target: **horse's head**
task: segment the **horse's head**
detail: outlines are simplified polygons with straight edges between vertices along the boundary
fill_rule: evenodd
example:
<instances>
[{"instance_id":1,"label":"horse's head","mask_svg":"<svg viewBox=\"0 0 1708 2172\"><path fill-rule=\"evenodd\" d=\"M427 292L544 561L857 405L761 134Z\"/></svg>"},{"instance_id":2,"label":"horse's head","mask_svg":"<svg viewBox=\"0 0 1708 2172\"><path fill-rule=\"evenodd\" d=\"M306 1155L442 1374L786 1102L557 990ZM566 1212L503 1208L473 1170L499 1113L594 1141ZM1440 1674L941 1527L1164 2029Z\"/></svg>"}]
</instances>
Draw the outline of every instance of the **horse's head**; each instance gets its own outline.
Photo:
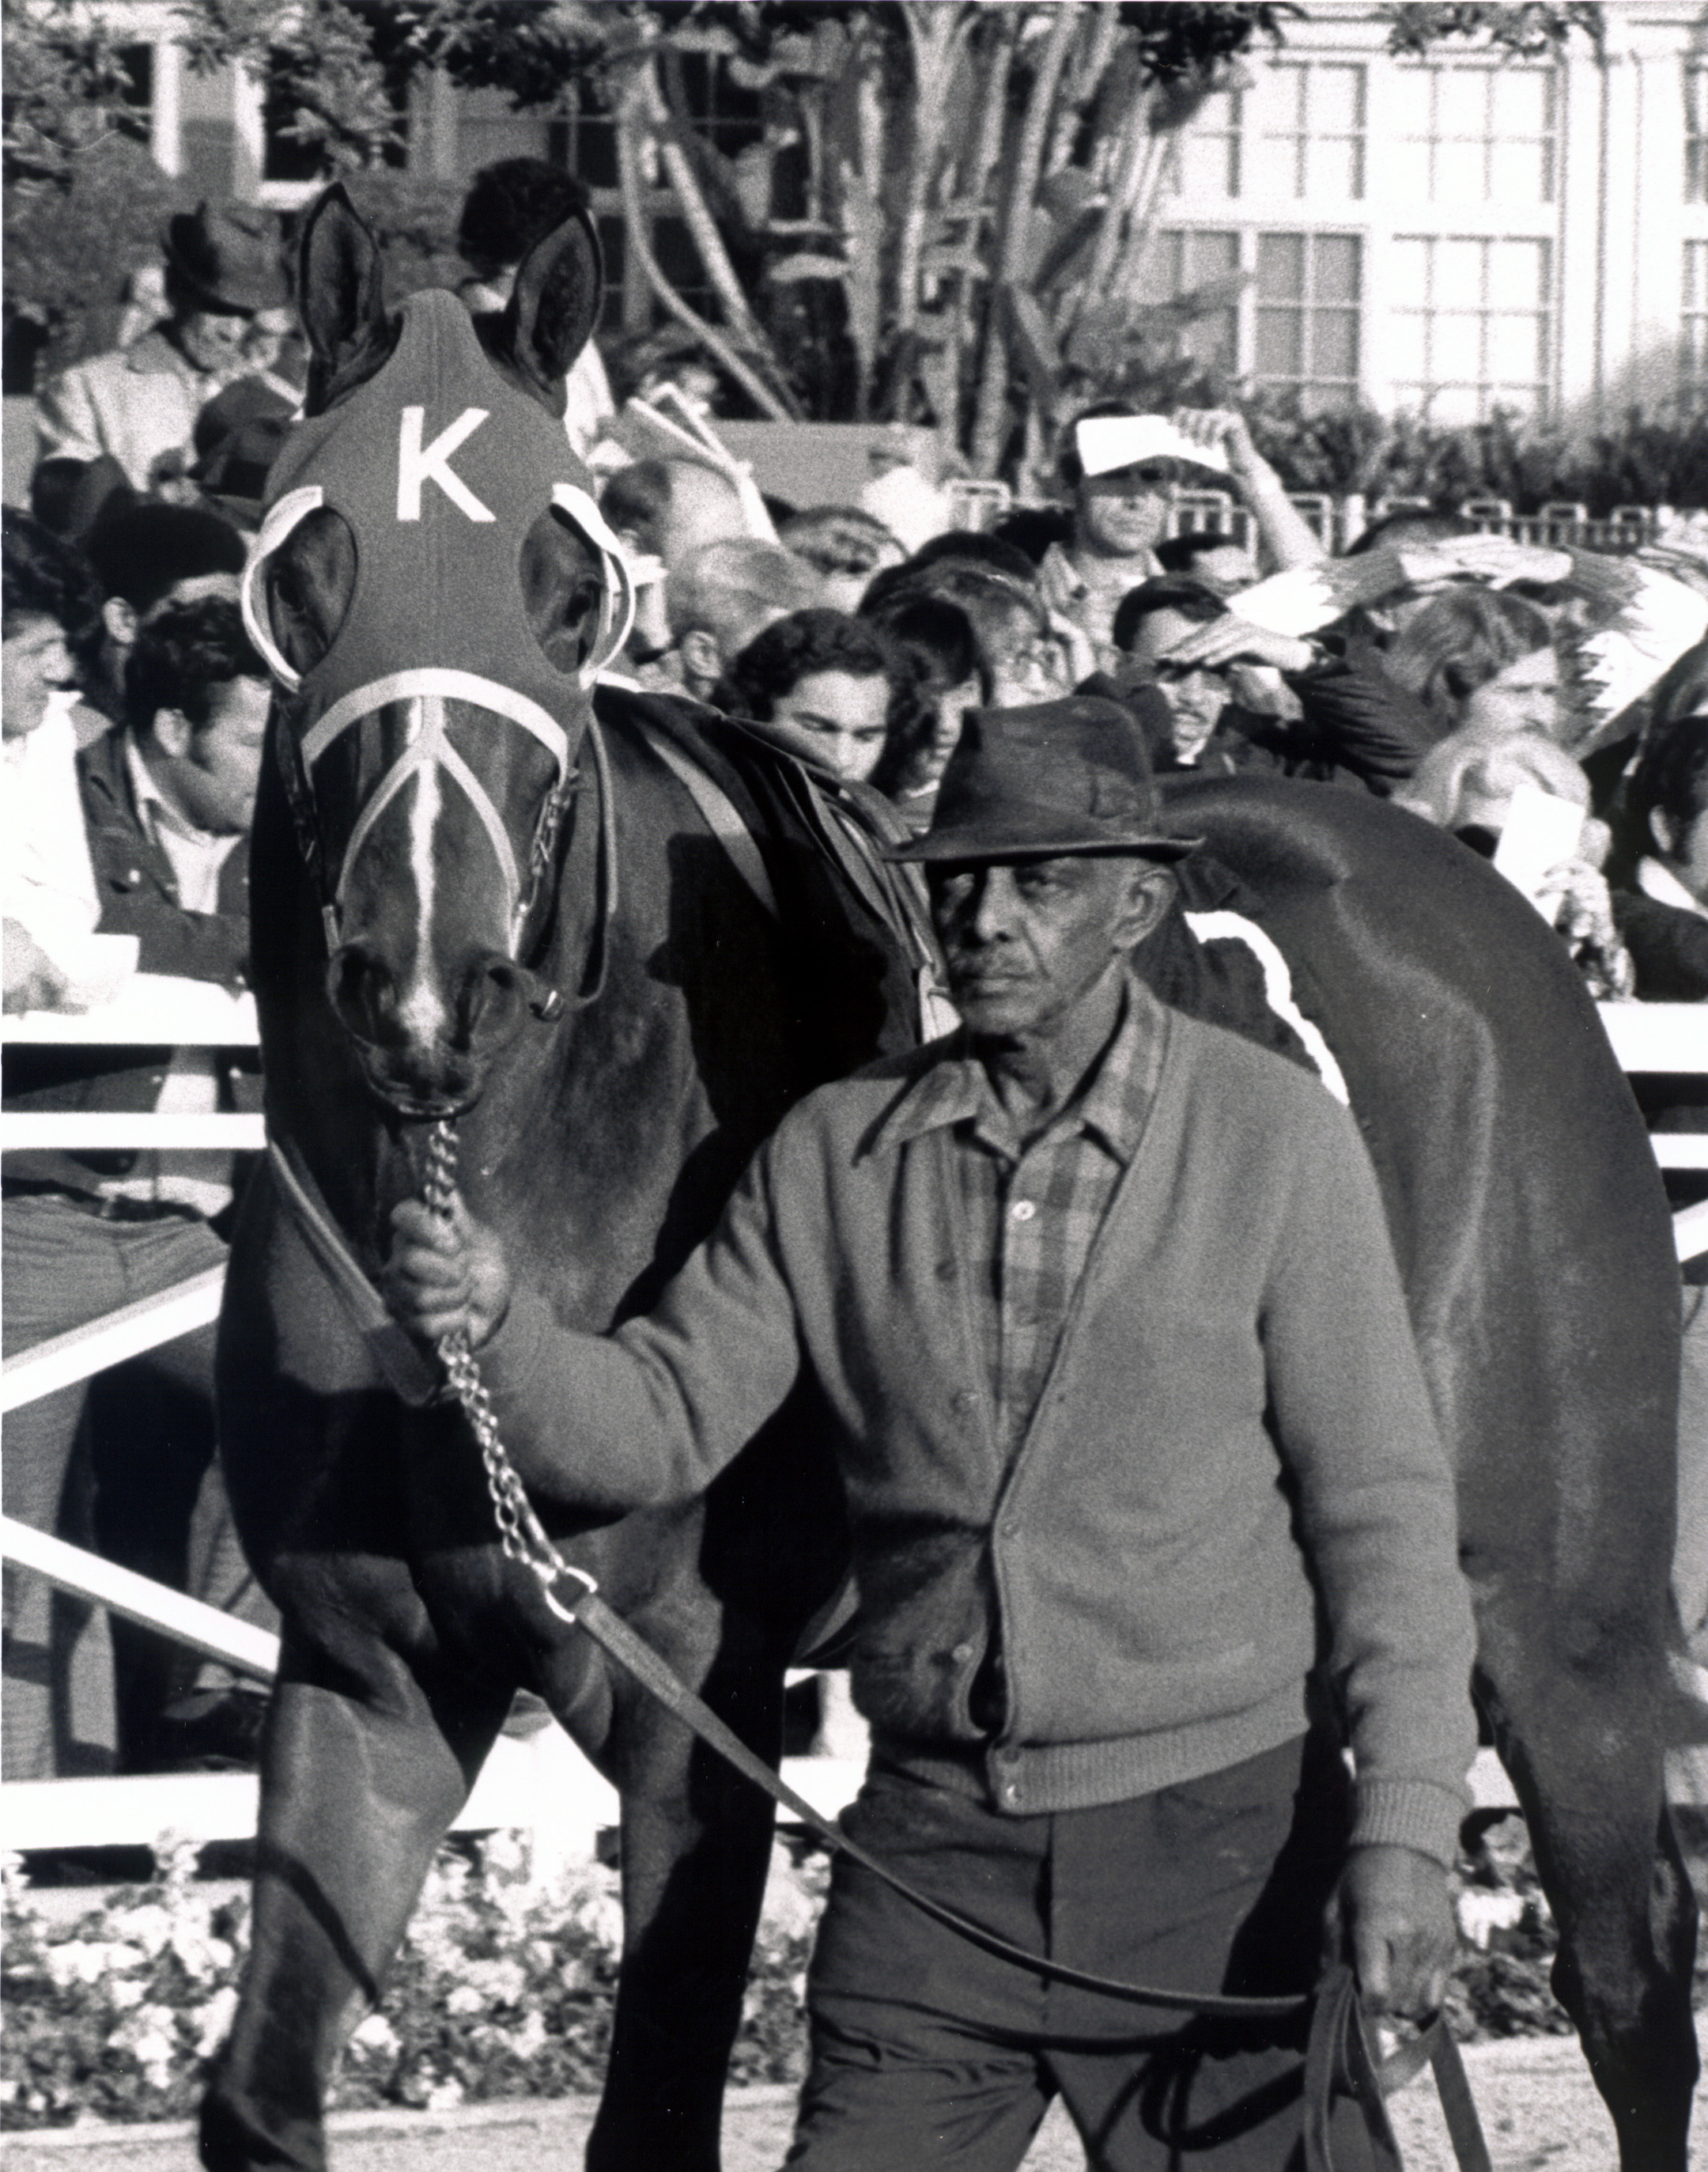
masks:
<instances>
[{"instance_id":1,"label":"horse's head","mask_svg":"<svg viewBox=\"0 0 1708 2172\"><path fill-rule=\"evenodd\" d=\"M527 1011L552 1003L526 965L550 907L558 822L574 787L596 672L624 640L632 599L627 571L561 427L563 380L596 318L602 277L592 225L577 217L541 240L522 262L508 309L476 320L447 292L419 293L387 313L375 241L336 185L310 212L302 240L301 306L314 358L306 418L275 465L267 512L244 579L245 616L279 683L274 739L302 848L320 886L330 998L377 1094L406 1116L447 1115L470 1105Z\"/></svg>"}]
</instances>

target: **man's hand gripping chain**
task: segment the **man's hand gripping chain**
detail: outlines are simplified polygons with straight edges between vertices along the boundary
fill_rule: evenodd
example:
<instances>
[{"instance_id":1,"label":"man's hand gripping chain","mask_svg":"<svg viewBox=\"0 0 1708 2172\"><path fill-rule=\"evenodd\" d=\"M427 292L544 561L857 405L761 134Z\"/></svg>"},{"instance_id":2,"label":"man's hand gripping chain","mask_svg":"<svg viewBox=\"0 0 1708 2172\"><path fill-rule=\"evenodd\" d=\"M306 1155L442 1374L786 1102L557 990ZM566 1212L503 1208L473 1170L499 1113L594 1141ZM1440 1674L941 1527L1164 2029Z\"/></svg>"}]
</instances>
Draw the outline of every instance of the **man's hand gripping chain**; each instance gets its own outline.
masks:
<instances>
[{"instance_id":1,"label":"man's hand gripping chain","mask_svg":"<svg viewBox=\"0 0 1708 2172\"><path fill-rule=\"evenodd\" d=\"M489 1395L464 1331L440 1337L436 1347L449 1384L467 1417L480 1449L503 1554L534 1574L547 1606L563 1622L576 1626L577 1616L558 1599L555 1587L565 1577L576 1578L589 1599L598 1591L596 1579L565 1560L540 1524L503 1445ZM431 1212L448 1222L454 1209L458 1149L454 1122L443 1118L434 1124L430 1133L422 1200Z\"/></svg>"}]
</instances>

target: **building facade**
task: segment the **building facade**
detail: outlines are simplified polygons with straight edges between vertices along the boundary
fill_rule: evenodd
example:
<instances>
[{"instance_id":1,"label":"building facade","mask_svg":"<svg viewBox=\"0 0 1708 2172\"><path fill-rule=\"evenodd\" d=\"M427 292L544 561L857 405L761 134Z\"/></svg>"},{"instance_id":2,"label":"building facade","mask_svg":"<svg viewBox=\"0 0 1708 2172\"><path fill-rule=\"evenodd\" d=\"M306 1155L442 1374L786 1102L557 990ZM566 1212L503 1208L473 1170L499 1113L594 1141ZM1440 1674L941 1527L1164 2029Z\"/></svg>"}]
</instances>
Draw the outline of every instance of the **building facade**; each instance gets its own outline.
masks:
<instances>
[{"instance_id":1,"label":"building facade","mask_svg":"<svg viewBox=\"0 0 1708 2172\"><path fill-rule=\"evenodd\" d=\"M1501 61L1449 41L1418 61L1387 51L1387 26L1367 9L1313 9L1310 23L1289 25L1286 47L1248 65L1245 85L1211 99L1179 139L1160 190L1152 275L1159 297L1178 295L1232 271L1247 275L1238 300L1192 329L1196 348L1260 387L1292 390L1318 409L1362 399L1452 425L1485 419L1499 407L1587 429L1636 402L1651 411L1708 404L1708 15L1699 7L1612 6L1603 53L1579 36L1559 58Z\"/></svg>"},{"instance_id":2,"label":"building facade","mask_svg":"<svg viewBox=\"0 0 1708 2172\"><path fill-rule=\"evenodd\" d=\"M1369 7L1317 5L1278 50L1254 51L1237 86L1211 99L1173 146L1157 197L1157 238L1147 275L1158 298L1173 298L1233 272L1246 275L1238 298L1191 329L1194 348L1262 388L1291 389L1313 408L1362 401L1450 424L1485 418L1497 407L1590 429L1635 402L1652 411L1708 405L1708 9L1624 1L1608 8L1605 50L1577 35L1558 58L1500 61L1450 40L1420 61L1390 55L1387 25ZM311 193L319 178L253 80L229 73L198 78L185 67L169 4L117 0L133 30L137 118L162 168L207 192L291 206ZM498 93L460 93L435 80L411 94L403 164L427 177L459 183L491 159L525 152L569 164L593 189L613 278L608 323L644 325L651 306L638 279L626 277L611 126L589 99L567 115L513 114ZM732 155L759 132L758 103L698 63L693 103ZM692 294L698 266L663 193L655 196L656 246Z\"/></svg>"}]
</instances>

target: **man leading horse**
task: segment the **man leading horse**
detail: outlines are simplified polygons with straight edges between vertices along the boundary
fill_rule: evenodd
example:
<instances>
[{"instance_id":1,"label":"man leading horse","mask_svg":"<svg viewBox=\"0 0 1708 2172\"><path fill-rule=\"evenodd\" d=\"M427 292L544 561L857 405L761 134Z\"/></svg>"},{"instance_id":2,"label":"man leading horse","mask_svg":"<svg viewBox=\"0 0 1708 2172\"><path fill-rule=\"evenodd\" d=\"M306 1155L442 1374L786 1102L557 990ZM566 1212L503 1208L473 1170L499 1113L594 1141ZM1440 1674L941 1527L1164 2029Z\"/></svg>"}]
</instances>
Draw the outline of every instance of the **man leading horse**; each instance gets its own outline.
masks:
<instances>
[{"instance_id":1,"label":"man leading horse","mask_svg":"<svg viewBox=\"0 0 1708 2172\"><path fill-rule=\"evenodd\" d=\"M963 1033L820 1090L786 1116L706 1242L647 1315L605 1338L567 1331L466 1210L399 1206L387 1294L422 1337L468 1335L519 1474L541 1503L610 1513L693 1498L810 1372L836 1417L861 1604L853 1686L874 1731L872 1770L847 1822L855 1836L937 1900L1055 1962L1204 1992L1279 1996L1308 1990L1328 1942L1351 1960L1369 2008L1415 2015L1439 2005L1453 1942L1446 1890L1471 1753L1472 1614L1456 1560L1454 1498L1373 1176L1355 1126L1317 1083L1275 1056L1159 1004L1129 969L1129 954L1168 912L1186 840L1166 831L1136 729L1117 707L1082 700L973 715L946 774L931 831L894 856L923 862ZM1122 2171L1174 2163L1183 2146L1224 2169L1290 2163L1302 2124L1300 2031L1166 2013L1136 2035L1131 2012L963 1947L857 1863L839 1863L809 1981L814 2054L790 2164L820 2172L929 2163L975 2172L1018 2164L1052 2095L1062 2095L1097 2163Z\"/></svg>"}]
</instances>

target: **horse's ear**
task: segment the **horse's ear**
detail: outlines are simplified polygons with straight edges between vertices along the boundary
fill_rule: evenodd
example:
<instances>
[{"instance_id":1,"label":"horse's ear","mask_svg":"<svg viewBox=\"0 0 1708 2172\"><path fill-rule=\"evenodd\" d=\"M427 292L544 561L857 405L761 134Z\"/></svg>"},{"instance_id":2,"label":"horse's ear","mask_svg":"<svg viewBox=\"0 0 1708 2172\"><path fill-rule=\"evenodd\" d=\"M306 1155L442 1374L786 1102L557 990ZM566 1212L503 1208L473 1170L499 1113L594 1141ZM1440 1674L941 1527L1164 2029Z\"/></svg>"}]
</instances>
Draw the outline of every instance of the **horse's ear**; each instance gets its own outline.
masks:
<instances>
[{"instance_id":1,"label":"horse's ear","mask_svg":"<svg viewBox=\"0 0 1708 2172\"><path fill-rule=\"evenodd\" d=\"M298 288L302 317L315 364L308 409L314 412L333 395L373 373L389 350L379 245L338 181L328 187L306 215L301 236Z\"/></svg>"},{"instance_id":2,"label":"horse's ear","mask_svg":"<svg viewBox=\"0 0 1708 2172\"><path fill-rule=\"evenodd\" d=\"M542 389L556 392L590 336L600 309L604 285L602 255L591 219L578 212L533 245L520 263L503 321L502 341L508 358Z\"/></svg>"}]
</instances>

